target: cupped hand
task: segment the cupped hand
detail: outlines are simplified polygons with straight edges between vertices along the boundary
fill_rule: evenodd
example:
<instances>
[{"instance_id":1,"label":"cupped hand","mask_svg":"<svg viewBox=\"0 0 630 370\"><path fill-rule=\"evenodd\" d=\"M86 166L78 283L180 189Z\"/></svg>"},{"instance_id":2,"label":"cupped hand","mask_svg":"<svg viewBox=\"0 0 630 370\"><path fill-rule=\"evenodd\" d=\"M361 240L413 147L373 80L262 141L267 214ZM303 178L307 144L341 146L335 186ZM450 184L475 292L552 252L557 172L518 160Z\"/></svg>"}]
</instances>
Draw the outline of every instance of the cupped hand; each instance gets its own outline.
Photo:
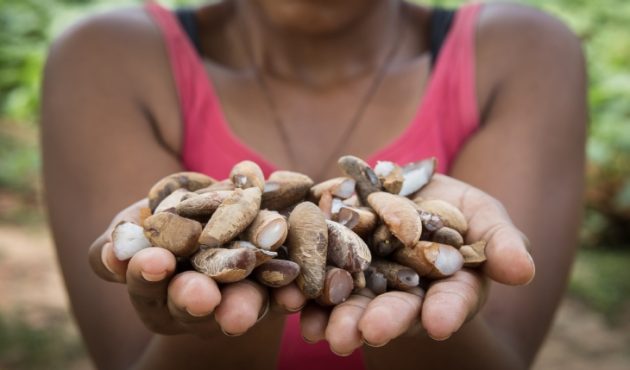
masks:
<instances>
[{"instance_id":1,"label":"cupped hand","mask_svg":"<svg viewBox=\"0 0 630 370\"><path fill-rule=\"evenodd\" d=\"M270 305L275 311L294 312L300 310L305 303L305 298L294 284L273 291L269 298L269 289L248 279L235 283L218 285L212 278L195 271L176 272L176 258L171 252L165 249L154 247L142 249L128 261L120 261L115 256L111 239L112 230L120 221L129 221L141 225L141 210L149 204L145 199L131 205L116 216L108 228L92 245L89 252L89 261L95 273L104 280L126 284L130 299L139 317L150 330L159 334L176 334L189 333L204 337L213 336L219 329L228 335L239 335L244 333L266 314Z\"/></svg>"},{"instance_id":2,"label":"cupped hand","mask_svg":"<svg viewBox=\"0 0 630 370\"><path fill-rule=\"evenodd\" d=\"M309 306L302 312L302 334L307 341L314 342L325 339L329 342L332 351L340 355L348 355L364 343L373 346L382 346L398 336L424 328L429 336L437 340L446 340L478 312L485 301L488 279L507 285L525 285L534 278L535 266L529 253L527 239L512 223L506 211L498 201L482 191L462 182L443 175L435 175L430 183L418 195L427 199L433 198L445 200L457 206L467 218L469 229L465 239L467 243L483 240L487 241L486 250L487 261L480 270L464 269L447 278L432 282L425 292L421 287L408 292L392 291L375 297L370 292L365 290L353 295L346 301L329 312L316 306Z\"/></svg>"}]
</instances>

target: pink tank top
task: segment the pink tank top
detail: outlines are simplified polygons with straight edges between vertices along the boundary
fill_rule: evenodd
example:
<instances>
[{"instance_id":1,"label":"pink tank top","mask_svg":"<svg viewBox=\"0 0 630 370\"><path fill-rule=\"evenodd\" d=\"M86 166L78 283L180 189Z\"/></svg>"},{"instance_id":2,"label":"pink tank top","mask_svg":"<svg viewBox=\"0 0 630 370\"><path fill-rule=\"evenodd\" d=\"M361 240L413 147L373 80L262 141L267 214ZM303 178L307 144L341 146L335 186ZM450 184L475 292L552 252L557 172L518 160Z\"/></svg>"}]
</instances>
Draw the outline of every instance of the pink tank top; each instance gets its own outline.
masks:
<instances>
[{"instance_id":1,"label":"pink tank top","mask_svg":"<svg viewBox=\"0 0 630 370\"><path fill-rule=\"evenodd\" d=\"M444 43L433 70L425 92L416 114L402 135L383 148L377 148L367 160L373 166L377 160L388 160L403 164L432 156L438 157L438 172L447 172L453 160L462 146L478 126L479 122L475 80L475 30L480 4L471 4L463 7L457 12L451 29ZM148 2L146 8L162 32L176 87L184 126L184 139L181 159L186 170L200 172L219 179L227 178L233 165L245 159L256 161L267 176L277 168L259 153L248 147L233 133L222 111L218 97L201 59L173 13L153 2ZM325 369L330 370L347 370L364 369L362 351L356 351L349 357L338 357L330 351L327 343L307 344L301 338L298 313L287 317L278 362L278 370L296 369L307 370Z\"/></svg>"}]
</instances>

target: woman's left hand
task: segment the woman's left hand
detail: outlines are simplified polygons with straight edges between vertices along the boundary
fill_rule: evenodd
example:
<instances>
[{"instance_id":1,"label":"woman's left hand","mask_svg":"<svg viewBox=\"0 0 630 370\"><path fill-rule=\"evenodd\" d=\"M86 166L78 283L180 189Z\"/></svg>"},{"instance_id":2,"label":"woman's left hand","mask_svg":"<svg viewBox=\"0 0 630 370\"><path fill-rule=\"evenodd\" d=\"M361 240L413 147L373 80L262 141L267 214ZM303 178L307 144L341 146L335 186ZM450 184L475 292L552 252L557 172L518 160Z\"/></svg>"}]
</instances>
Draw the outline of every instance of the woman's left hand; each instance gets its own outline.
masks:
<instances>
[{"instance_id":1,"label":"woman's left hand","mask_svg":"<svg viewBox=\"0 0 630 370\"><path fill-rule=\"evenodd\" d=\"M421 326L434 340L446 340L479 311L485 301L488 279L507 285L525 285L534 278L535 266L529 253L527 239L512 223L506 211L498 201L482 191L455 179L442 175L435 175L431 183L420 192L420 196L445 200L457 206L467 218L469 228L466 238L466 243L482 240L487 240L486 252L487 260L479 270L463 269L450 277L432 282L426 292L419 288L409 292L392 291L375 297L369 293L352 295L347 301L333 308L329 315L325 309L314 305L308 306L302 311L302 335L307 340L313 342L325 339L329 342L332 351L340 355L349 355L364 343L373 346L382 346L407 332L414 332Z\"/></svg>"}]
</instances>

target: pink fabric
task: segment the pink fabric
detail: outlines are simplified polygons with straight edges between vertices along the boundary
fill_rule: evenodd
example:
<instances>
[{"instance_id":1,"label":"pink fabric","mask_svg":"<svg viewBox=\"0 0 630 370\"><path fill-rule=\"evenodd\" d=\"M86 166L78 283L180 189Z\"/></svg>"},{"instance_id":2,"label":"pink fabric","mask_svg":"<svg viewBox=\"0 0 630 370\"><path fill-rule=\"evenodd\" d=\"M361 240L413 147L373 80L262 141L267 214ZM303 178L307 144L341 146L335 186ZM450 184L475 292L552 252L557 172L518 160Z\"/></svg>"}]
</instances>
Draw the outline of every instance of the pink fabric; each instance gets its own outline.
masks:
<instances>
[{"instance_id":1,"label":"pink fabric","mask_svg":"<svg viewBox=\"0 0 630 370\"><path fill-rule=\"evenodd\" d=\"M390 160L402 164L432 156L438 157L438 170L443 173L447 171L461 147L478 126L479 118L476 96L475 73L475 33L477 16L481 7L478 3L460 8L456 15L453 26L443 46L415 117L401 136L385 147L375 151L366 161L373 165L378 160ZM268 176L276 167L261 155L245 145L231 130L221 109L218 98L201 60L173 13L150 1L145 7L162 32L179 97L181 113L184 124L184 140L182 162L187 170L201 172L220 179L227 178L233 165L240 161L248 159L257 162ZM364 369L362 351L355 351L351 356L344 358L334 355L324 341L313 345L306 344L300 334L298 313L287 318L277 367L282 370L295 369L307 370L316 369L341 370Z\"/></svg>"}]
</instances>

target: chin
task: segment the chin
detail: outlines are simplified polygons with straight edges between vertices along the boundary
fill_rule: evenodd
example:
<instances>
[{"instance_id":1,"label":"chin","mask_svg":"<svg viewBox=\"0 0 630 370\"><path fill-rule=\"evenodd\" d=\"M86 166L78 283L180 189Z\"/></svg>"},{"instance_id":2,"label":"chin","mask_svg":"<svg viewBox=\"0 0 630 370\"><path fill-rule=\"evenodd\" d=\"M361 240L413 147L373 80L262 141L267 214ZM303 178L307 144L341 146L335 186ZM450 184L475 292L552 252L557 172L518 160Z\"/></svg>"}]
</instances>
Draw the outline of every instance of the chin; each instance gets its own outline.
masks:
<instances>
[{"instance_id":1,"label":"chin","mask_svg":"<svg viewBox=\"0 0 630 370\"><path fill-rule=\"evenodd\" d=\"M304 33L314 35L321 35L332 34L351 26L354 21L360 18L374 6L374 4L385 0L248 0L257 4L265 15L271 26L280 30Z\"/></svg>"}]
</instances>

